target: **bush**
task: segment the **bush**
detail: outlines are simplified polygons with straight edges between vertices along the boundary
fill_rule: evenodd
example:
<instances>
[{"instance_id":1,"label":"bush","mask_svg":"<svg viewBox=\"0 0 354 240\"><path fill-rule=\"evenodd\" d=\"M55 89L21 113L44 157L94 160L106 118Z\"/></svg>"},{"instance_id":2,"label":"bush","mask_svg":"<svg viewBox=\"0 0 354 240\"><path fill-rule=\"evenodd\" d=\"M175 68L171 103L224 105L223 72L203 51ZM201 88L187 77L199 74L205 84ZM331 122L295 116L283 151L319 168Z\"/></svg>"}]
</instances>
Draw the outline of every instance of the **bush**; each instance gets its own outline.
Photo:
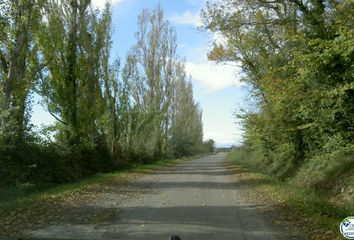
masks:
<instances>
[{"instance_id":1,"label":"bush","mask_svg":"<svg viewBox=\"0 0 354 240\"><path fill-rule=\"evenodd\" d=\"M78 180L98 172L106 172L111 171L113 167L113 163L108 153L104 148L82 149L71 151L66 150L54 145L43 145L32 143L27 143L14 147L1 149L0 156L0 187L11 185L44 185L59 184Z\"/></svg>"},{"instance_id":2,"label":"bush","mask_svg":"<svg viewBox=\"0 0 354 240\"><path fill-rule=\"evenodd\" d=\"M338 148L335 150L316 155L309 159L299 170L295 176L292 181L299 185L318 188L329 188L334 180L349 171L353 170L354 166L354 145L347 145Z\"/></svg>"}]
</instances>

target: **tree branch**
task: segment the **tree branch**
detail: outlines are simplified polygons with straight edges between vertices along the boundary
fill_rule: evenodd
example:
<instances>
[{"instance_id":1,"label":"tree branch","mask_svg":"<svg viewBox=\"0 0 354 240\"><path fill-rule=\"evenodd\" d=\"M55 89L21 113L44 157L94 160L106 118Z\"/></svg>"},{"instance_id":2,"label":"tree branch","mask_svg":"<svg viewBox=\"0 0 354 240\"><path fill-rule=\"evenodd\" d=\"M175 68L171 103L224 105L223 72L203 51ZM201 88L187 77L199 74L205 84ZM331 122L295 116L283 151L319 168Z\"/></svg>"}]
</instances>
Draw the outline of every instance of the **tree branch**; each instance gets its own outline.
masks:
<instances>
[{"instance_id":1,"label":"tree branch","mask_svg":"<svg viewBox=\"0 0 354 240\"><path fill-rule=\"evenodd\" d=\"M48 109L47 109L51 116L53 116L56 120L64 125L69 125L67 123L60 119L58 118L60 117L58 117Z\"/></svg>"}]
</instances>

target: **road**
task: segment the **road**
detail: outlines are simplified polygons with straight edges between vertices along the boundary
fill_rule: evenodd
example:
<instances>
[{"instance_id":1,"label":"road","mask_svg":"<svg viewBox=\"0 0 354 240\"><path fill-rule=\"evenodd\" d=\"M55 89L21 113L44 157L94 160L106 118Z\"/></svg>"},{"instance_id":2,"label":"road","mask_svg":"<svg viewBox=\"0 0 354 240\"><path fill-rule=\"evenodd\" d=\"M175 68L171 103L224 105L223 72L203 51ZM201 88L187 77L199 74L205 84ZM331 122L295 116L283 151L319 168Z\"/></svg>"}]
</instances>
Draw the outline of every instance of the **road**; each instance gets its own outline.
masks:
<instances>
[{"instance_id":1,"label":"road","mask_svg":"<svg viewBox=\"0 0 354 240\"><path fill-rule=\"evenodd\" d=\"M253 185L237 178L237 173L224 162L225 154L220 153L215 155L200 158L190 161L186 161L176 166L143 175L129 182L123 186L119 186L103 193L85 207L97 208L108 208L116 213L109 221L102 224L68 224L44 226L27 233L33 237L71 238L94 239L136 239L167 240L169 235L176 234L181 236L183 240L201 240L206 239L210 240L245 239L290 239L290 236L274 223L276 215L267 213L271 207L268 203L252 200ZM138 192L126 198L121 198L122 192Z\"/></svg>"}]
</instances>

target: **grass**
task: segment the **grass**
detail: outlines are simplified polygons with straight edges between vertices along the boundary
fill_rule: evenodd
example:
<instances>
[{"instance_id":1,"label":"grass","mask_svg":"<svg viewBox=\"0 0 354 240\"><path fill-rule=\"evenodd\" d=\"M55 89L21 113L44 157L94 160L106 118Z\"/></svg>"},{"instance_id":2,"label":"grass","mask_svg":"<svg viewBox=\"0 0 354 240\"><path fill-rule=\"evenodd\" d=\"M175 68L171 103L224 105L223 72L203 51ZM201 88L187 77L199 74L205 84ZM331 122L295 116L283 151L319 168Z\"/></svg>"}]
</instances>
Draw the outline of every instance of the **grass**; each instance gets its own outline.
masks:
<instances>
[{"instance_id":1,"label":"grass","mask_svg":"<svg viewBox=\"0 0 354 240\"><path fill-rule=\"evenodd\" d=\"M82 190L95 184L103 183L111 179L126 174L137 173L142 171L160 169L158 168L177 164L182 161L190 160L200 156L187 157L178 159L168 160L166 159L147 164L137 164L125 169L111 173L99 173L80 181L66 184L56 185L52 185L44 184L40 186L36 186L25 184L19 184L15 186L9 186L0 190L0 218L3 213L8 213L10 209L19 208L30 204L35 201L42 199L59 197L71 192L74 192Z\"/></svg>"},{"instance_id":2,"label":"grass","mask_svg":"<svg viewBox=\"0 0 354 240\"><path fill-rule=\"evenodd\" d=\"M300 187L290 183L280 180L275 177L264 174L259 172L253 168L252 169L251 175L258 179L262 179L266 184L262 185L262 191L264 191L273 199L280 203L284 210L290 214L292 218L301 223L312 226L310 232L317 228L321 232L331 232L337 239L342 239L338 227L340 222L346 217L350 215L347 208L336 206L329 202L326 196L322 196L313 190L308 188ZM250 169L251 164L247 163L244 163L243 153L235 152L229 153L227 158L233 163Z\"/></svg>"}]
</instances>

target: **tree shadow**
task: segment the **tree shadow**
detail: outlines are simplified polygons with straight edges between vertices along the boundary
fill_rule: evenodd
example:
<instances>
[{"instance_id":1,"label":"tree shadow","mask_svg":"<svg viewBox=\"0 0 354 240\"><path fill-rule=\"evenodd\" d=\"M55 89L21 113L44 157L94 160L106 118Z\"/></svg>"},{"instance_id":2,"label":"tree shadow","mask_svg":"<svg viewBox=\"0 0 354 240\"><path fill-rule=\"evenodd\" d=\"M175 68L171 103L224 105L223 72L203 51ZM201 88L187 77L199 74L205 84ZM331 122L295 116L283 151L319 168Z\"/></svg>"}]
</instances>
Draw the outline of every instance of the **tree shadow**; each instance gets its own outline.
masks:
<instances>
[{"instance_id":1,"label":"tree shadow","mask_svg":"<svg viewBox=\"0 0 354 240\"><path fill-rule=\"evenodd\" d=\"M169 197L173 204L164 207L160 201L155 207L149 206L144 206L138 202L133 204L129 204L129 198L125 201L126 205L119 205L121 196L132 196L137 200L135 193L150 193L146 196L155 195L156 202L161 197L159 191L175 191L183 194L183 189L194 193L194 189L215 190L222 190L249 189L269 183L269 180L257 179L230 178L225 176L241 174L248 171L231 165L207 162L200 160L196 162L190 162L186 164L157 171L153 173L153 177L121 182L112 181L107 183L104 188L97 188L91 189L93 195L98 195L101 199L95 203L81 204L76 206L56 202L50 207L61 209L60 215L64 215L59 221L47 222L47 228L42 225L38 225L40 231L34 231L33 237L47 236L47 239L63 238L76 239L84 238L97 239L122 239L167 240L170 235L177 234L181 236L183 240L189 240L258 239L304 239L297 236L291 236L280 230L273 220L277 218L271 209L261 205L252 205L231 203L223 205L192 205L201 203L190 201L183 202L174 201L174 194ZM165 175L173 175L178 173L178 178L170 178ZM216 195L225 191L214 191ZM189 179L193 175L197 177Z\"/></svg>"},{"instance_id":2,"label":"tree shadow","mask_svg":"<svg viewBox=\"0 0 354 240\"><path fill-rule=\"evenodd\" d=\"M76 223L54 227L49 225L47 228L41 228L38 232L34 231L30 237L45 237L45 239L67 238L72 239L87 239L93 239L94 235L100 239L122 239L167 240L170 235L177 234L181 236L183 240L199 240L206 239L210 240L245 239L300 239L295 236L288 235L281 231L279 227L269 221L264 217L266 213L260 214L259 205L249 205L247 206L187 206L165 207L129 207L121 208L118 217L112 220L109 224L92 226L90 225L80 225ZM100 208L93 208L88 211L100 212ZM75 212L74 208L66 210Z\"/></svg>"},{"instance_id":3,"label":"tree shadow","mask_svg":"<svg viewBox=\"0 0 354 240\"><path fill-rule=\"evenodd\" d=\"M203 175L218 176L235 175L235 172L232 170L209 170L204 169L200 170L190 170L182 171L184 170L176 171L172 171L174 170L168 171L161 171L153 173L153 174L158 175Z\"/></svg>"},{"instance_id":4,"label":"tree shadow","mask_svg":"<svg viewBox=\"0 0 354 240\"><path fill-rule=\"evenodd\" d=\"M240 180L233 182L211 181L164 181L156 182L142 181L129 183L129 187L126 188L131 190L129 191L134 191L134 189L138 189L142 190L147 189L188 189L192 188L201 189L239 189L256 187L262 185L269 183L271 181L264 179L248 179L246 180ZM122 189L117 189L119 193Z\"/></svg>"},{"instance_id":5,"label":"tree shadow","mask_svg":"<svg viewBox=\"0 0 354 240\"><path fill-rule=\"evenodd\" d=\"M147 239L165 239L158 235L168 235L174 233L178 233L184 239L206 239L210 240L215 239L221 240L222 239L291 239L291 237L286 235L266 217L270 210L263 209L262 215L260 212L260 205L250 205L246 206L183 206L158 208L135 207L122 209L121 218L123 221L119 222L123 225L116 237L123 233L123 239L135 239L129 236L142 236L136 239L146 239L141 237L147 237ZM134 227L130 230L128 225L133 225L138 226L139 231L134 231ZM144 225L143 229L139 226Z\"/></svg>"}]
</instances>

